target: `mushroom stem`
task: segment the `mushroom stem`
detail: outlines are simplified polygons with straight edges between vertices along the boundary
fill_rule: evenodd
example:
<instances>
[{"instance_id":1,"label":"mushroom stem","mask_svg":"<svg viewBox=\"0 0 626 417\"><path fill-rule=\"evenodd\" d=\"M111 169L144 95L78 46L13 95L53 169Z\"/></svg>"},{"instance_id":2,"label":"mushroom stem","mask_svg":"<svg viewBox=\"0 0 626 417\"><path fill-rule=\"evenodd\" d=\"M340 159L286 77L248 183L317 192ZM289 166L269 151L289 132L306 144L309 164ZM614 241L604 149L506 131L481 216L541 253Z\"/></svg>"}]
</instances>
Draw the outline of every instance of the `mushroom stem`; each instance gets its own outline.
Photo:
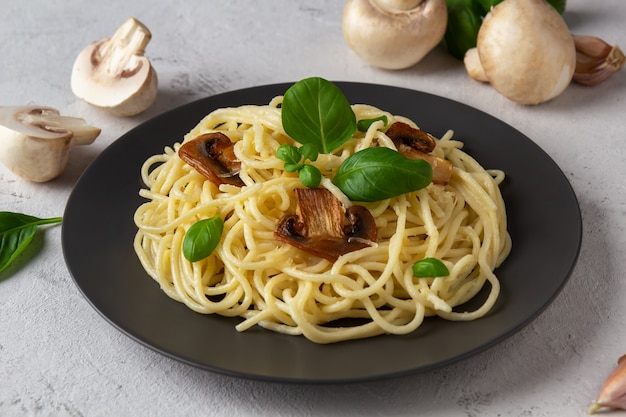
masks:
<instances>
[{"instance_id":1,"label":"mushroom stem","mask_svg":"<svg viewBox=\"0 0 626 417\"><path fill-rule=\"evenodd\" d=\"M136 57L144 54L146 47L151 39L151 33L146 26L134 18L129 18L120 26L111 39L104 41L101 47L97 52L97 58L102 62L97 71L103 72L108 76L112 75L122 77L126 77L135 73L138 65L142 63L137 61Z\"/></svg>"}]
</instances>

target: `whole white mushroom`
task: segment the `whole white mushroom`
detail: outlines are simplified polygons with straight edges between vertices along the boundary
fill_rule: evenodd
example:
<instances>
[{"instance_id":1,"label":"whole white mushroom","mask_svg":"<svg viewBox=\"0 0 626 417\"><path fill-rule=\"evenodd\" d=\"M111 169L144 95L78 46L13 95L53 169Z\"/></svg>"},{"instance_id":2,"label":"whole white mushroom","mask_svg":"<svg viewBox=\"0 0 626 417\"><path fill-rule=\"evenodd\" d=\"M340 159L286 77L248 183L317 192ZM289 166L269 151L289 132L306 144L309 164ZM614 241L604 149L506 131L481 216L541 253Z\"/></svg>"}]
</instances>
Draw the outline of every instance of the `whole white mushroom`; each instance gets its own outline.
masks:
<instances>
[{"instance_id":1,"label":"whole white mushroom","mask_svg":"<svg viewBox=\"0 0 626 417\"><path fill-rule=\"evenodd\" d=\"M479 73L475 68L471 71L468 62L473 66L480 65L487 81L500 93L511 100L520 103L530 105L538 104L552 99L561 94L571 82L576 66L576 51L573 38L562 16L546 0L505 0L491 9L486 16L479 30L476 47L479 64L471 51L466 57L465 63L469 73Z\"/></svg>"},{"instance_id":2,"label":"whole white mushroom","mask_svg":"<svg viewBox=\"0 0 626 417\"><path fill-rule=\"evenodd\" d=\"M407 68L416 64L444 38L447 22L447 8L445 0L348 0L344 8L342 24L344 37L348 45L360 58L374 66L386 69L400 69Z\"/></svg>"}]
</instances>

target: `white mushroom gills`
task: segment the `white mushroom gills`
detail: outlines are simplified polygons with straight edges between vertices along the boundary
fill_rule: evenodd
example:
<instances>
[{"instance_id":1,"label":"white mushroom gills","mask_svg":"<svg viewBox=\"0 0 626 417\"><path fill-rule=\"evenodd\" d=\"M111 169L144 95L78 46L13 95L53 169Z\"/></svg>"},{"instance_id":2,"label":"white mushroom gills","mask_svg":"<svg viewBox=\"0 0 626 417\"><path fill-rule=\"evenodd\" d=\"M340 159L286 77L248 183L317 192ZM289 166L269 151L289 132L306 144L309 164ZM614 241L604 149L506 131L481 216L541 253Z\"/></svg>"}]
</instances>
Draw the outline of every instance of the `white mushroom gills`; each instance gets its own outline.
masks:
<instances>
[{"instance_id":1,"label":"white mushroom gills","mask_svg":"<svg viewBox=\"0 0 626 417\"><path fill-rule=\"evenodd\" d=\"M92 105L105 109L118 116L133 116L146 110L156 99L158 83L157 74L149 60L144 54L147 46L151 39L151 33L145 25L134 18L129 18L120 27L111 38L106 38L88 45L78 56L73 67L71 81L71 88L75 95Z\"/></svg>"},{"instance_id":2,"label":"white mushroom gills","mask_svg":"<svg viewBox=\"0 0 626 417\"><path fill-rule=\"evenodd\" d=\"M87 145L92 143L100 133L101 129L89 125L81 118L62 116L55 108L40 106L8 106L0 108L0 161L9 169L21 177L34 182L46 182L58 177L66 167L71 149L74 145Z\"/></svg>"},{"instance_id":3,"label":"white mushroom gills","mask_svg":"<svg viewBox=\"0 0 626 417\"><path fill-rule=\"evenodd\" d=\"M385 69L401 69L410 67L418 63L429 52L442 41L447 23L447 8L445 0L348 0L344 8L342 26L345 40L349 47L362 59L372 65Z\"/></svg>"}]
</instances>

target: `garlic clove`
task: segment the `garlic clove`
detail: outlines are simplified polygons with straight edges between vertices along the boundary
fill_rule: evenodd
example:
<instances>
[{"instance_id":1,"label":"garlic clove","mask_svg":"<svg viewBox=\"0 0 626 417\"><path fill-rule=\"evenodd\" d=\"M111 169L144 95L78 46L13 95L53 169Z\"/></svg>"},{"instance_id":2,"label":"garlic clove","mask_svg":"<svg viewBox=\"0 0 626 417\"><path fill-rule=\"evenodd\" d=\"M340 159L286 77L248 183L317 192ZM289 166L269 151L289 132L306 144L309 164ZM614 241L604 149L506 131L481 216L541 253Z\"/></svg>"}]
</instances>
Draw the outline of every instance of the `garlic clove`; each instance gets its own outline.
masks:
<instances>
[{"instance_id":1,"label":"garlic clove","mask_svg":"<svg viewBox=\"0 0 626 417\"><path fill-rule=\"evenodd\" d=\"M71 147L75 145L87 145L92 143L100 133L101 129L88 125L83 119L72 117L61 116L57 109L41 106L15 106L11 107L0 107L0 160L5 166L16 174L28 180L35 182L46 182L59 176L66 167Z\"/></svg>"},{"instance_id":2,"label":"garlic clove","mask_svg":"<svg viewBox=\"0 0 626 417\"><path fill-rule=\"evenodd\" d=\"M604 384L597 399L591 407L588 412L592 414L604 407L619 409L626 409L626 355L622 355L618 360L618 367L609 375Z\"/></svg>"},{"instance_id":3,"label":"garlic clove","mask_svg":"<svg viewBox=\"0 0 626 417\"><path fill-rule=\"evenodd\" d=\"M614 73L620 70L626 62L626 57L618 45L612 46L600 38L593 36L573 35L576 49L576 57L577 61L573 79L577 83L590 86L599 84L604 81Z\"/></svg>"}]
</instances>

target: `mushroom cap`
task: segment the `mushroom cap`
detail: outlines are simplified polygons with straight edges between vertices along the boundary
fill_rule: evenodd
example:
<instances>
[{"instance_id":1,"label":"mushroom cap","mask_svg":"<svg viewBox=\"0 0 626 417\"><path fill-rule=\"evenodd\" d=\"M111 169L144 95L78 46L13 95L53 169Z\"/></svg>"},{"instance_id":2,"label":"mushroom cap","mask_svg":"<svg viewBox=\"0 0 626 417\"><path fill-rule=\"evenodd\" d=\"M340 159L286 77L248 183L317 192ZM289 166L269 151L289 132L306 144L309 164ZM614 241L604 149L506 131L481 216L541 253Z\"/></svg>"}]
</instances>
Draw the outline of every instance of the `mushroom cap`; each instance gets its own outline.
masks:
<instances>
[{"instance_id":1,"label":"mushroom cap","mask_svg":"<svg viewBox=\"0 0 626 417\"><path fill-rule=\"evenodd\" d=\"M388 10L375 0L348 0L344 9L342 22L344 37L349 47L361 58L372 65L386 69L400 69L407 68L416 64L443 39L447 23L447 8L445 0L425 0L415 7L409 10Z\"/></svg>"},{"instance_id":2,"label":"mushroom cap","mask_svg":"<svg viewBox=\"0 0 626 417\"><path fill-rule=\"evenodd\" d=\"M58 110L50 107L38 106L0 106L0 124L4 129L3 131L6 135L9 131L13 135L18 135L50 140L51 139L65 139L72 136L72 131L61 127L53 127L31 122L29 119L44 114L59 116L60 114Z\"/></svg>"},{"instance_id":3,"label":"mushroom cap","mask_svg":"<svg viewBox=\"0 0 626 417\"><path fill-rule=\"evenodd\" d=\"M513 101L524 104L539 104L555 97L565 90L571 81L576 65L576 53L573 38L564 20L558 12L544 0L509 0L496 5L485 18L478 33L477 44L478 55L486 77L492 86L501 94Z\"/></svg>"}]
</instances>

